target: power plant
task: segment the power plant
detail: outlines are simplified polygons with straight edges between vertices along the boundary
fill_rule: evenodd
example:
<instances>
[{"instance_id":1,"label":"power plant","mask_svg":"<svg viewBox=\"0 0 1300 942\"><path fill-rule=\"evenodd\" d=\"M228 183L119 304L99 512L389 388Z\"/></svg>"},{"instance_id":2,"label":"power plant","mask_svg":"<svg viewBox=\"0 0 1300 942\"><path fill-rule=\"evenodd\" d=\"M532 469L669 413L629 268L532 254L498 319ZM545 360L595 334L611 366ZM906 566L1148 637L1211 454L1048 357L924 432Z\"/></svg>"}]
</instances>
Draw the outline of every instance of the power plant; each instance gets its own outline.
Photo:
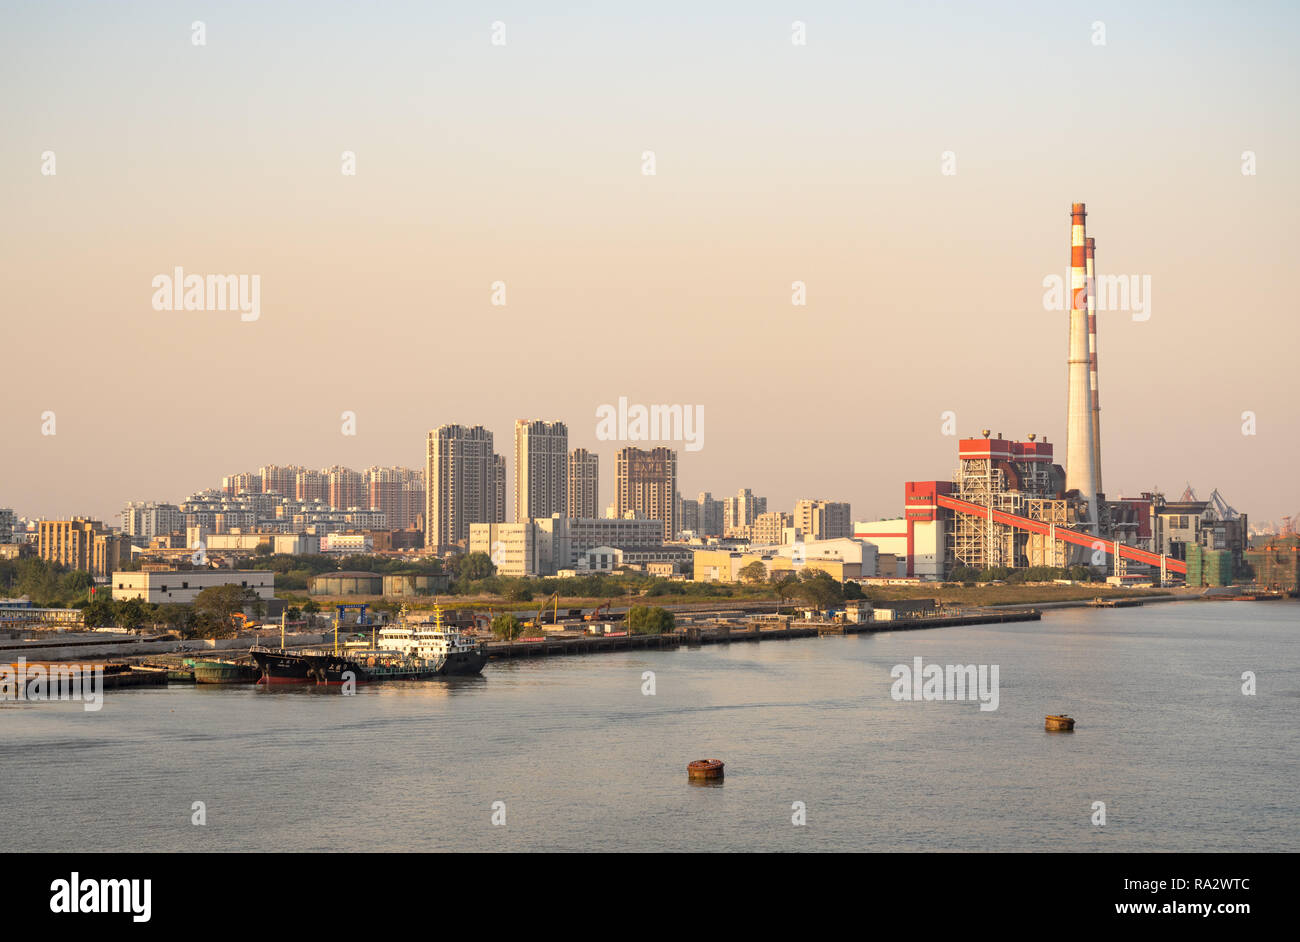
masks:
<instances>
[{"instance_id":1,"label":"power plant","mask_svg":"<svg viewBox=\"0 0 1300 942\"><path fill-rule=\"evenodd\" d=\"M1021 442L982 429L981 437L959 440L958 465L951 481L912 481L905 484L905 517L896 533L883 522L862 525L857 536L878 539L888 536L901 551L906 546L907 576L944 579L959 567L980 571L1005 568L1047 567L1061 569L1080 564L1103 569L1117 582L1167 582L1179 576L1199 584L1227 584L1242 567L1249 542L1247 519L1214 492L1209 501L1198 501L1190 489L1176 502L1154 491L1108 501L1102 489L1095 240L1087 235L1085 203L1071 204L1065 466L1058 465L1047 437L1030 434Z\"/></svg>"}]
</instances>

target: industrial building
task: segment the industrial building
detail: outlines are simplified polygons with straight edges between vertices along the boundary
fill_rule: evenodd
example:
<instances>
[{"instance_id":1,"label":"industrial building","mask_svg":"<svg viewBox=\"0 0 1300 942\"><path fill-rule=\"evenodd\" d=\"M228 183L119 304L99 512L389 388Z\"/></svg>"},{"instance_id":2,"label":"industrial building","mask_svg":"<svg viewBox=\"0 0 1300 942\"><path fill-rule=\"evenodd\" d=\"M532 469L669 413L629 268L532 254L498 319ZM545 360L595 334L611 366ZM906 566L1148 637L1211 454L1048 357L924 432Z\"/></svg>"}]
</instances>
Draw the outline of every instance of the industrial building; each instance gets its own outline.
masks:
<instances>
[{"instance_id":1,"label":"industrial building","mask_svg":"<svg viewBox=\"0 0 1300 942\"><path fill-rule=\"evenodd\" d=\"M1107 500L1102 484L1096 297L1096 240L1086 235L1086 205L1074 202L1070 212L1070 277L1068 334L1065 465L1056 464L1053 445L1033 433L1020 442L983 430L980 437L959 440L957 468L951 480L906 482L903 519L855 522L853 536L874 543L882 554L897 554L908 577L943 579L959 566L975 570L1036 567L1063 568L1079 564L1101 567L1122 578L1139 570L1162 582L1175 575L1190 576L1194 585L1231 580L1244 567L1248 521L1215 492L1208 501L1198 501L1190 488L1179 501L1168 501L1159 493L1145 492L1139 497Z\"/></svg>"},{"instance_id":2,"label":"industrial building","mask_svg":"<svg viewBox=\"0 0 1300 942\"><path fill-rule=\"evenodd\" d=\"M871 542L850 538L835 539L764 546L751 546L746 549L712 548L694 550L694 578L695 582L742 582L741 571L753 562L762 562L770 579L773 573L787 571L796 574L805 568L825 571L838 581L855 580L876 576L877 570L877 547Z\"/></svg>"},{"instance_id":3,"label":"industrial building","mask_svg":"<svg viewBox=\"0 0 1300 942\"><path fill-rule=\"evenodd\" d=\"M235 585L253 592L260 600L274 600L274 573L268 570L237 570L195 569L116 572L112 573L112 599L117 600L139 599L152 604L169 603L190 604L203 589L218 586Z\"/></svg>"},{"instance_id":4,"label":"industrial building","mask_svg":"<svg viewBox=\"0 0 1300 942\"><path fill-rule=\"evenodd\" d=\"M558 515L522 523L474 524L470 526L470 552L483 552L490 556L499 574L510 576L552 576L562 569L579 568L584 554L599 547L610 547L625 551L660 550L663 545L664 524L662 520L639 517L613 518L565 518ZM661 556L656 559L676 559L676 556Z\"/></svg>"}]
</instances>

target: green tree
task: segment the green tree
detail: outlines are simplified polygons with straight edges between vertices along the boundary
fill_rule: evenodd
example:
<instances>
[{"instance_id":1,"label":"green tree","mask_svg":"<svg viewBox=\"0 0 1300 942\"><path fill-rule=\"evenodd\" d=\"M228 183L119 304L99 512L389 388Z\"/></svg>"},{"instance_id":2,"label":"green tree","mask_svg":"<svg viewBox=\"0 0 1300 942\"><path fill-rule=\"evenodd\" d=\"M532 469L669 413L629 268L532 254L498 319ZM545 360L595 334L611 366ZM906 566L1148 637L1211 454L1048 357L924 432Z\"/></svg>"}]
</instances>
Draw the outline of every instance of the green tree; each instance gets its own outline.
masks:
<instances>
[{"instance_id":1,"label":"green tree","mask_svg":"<svg viewBox=\"0 0 1300 942\"><path fill-rule=\"evenodd\" d=\"M511 601L531 601L534 596L529 579L513 579L505 582L502 587L504 597Z\"/></svg>"},{"instance_id":2,"label":"green tree","mask_svg":"<svg viewBox=\"0 0 1300 942\"><path fill-rule=\"evenodd\" d=\"M144 625L152 611L152 606L137 598L114 602L115 611L114 615L116 626L130 630L136 630Z\"/></svg>"},{"instance_id":3,"label":"green tree","mask_svg":"<svg viewBox=\"0 0 1300 942\"><path fill-rule=\"evenodd\" d=\"M522 626L514 614L506 612L493 618L491 627L493 635L499 639L512 641L519 637L522 631Z\"/></svg>"},{"instance_id":4,"label":"green tree","mask_svg":"<svg viewBox=\"0 0 1300 942\"><path fill-rule=\"evenodd\" d=\"M795 595L799 584L799 579L789 570L775 570L771 575L771 581L779 599L783 604Z\"/></svg>"},{"instance_id":5,"label":"green tree","mask_svg":"<svg viewBox=\"0 0 1300 942\"><path fill-rule=\"evenodd\" d=\"M100 599L93 602L87 603L82 609L84 626L88 628L99 627L106 627L115 624L115 614L113 602L105 599Z\"/></svg>"},{"instance_id":6,"label":"green tree","mask_svg":"<svg viewBox=\"0 0 1300 942\"><path fill-rule=\"evenodd\" d=\"M662 608L636 605L631 608L627 614L626 621L629 632L635 634L659 634L672 631L675 626L675 618L672 612Z\"/></svg>"},{"instance_id":7,"label":"green tree","mask_svg":"<svg viewBox=\"0 0 1300 942\"><path fill-rule=\"evenodd\" d=\"M205 588L198 593L193 604L197 622L196 630L206 637L220 638L234 636L237 628L233 615L256 600L256 594L250 590L237 585L230 584Z\"/></svg>"},{"instance_id":8,"label":"green tree","mask_svg":"<svg viewBox=\"0 0 1300 942\"><path fill-rule=\"evenodd\" d=\"M768 580L767 566L761 560L755 560L741 568L738 574L741 579L752 584L760 584Z\"/></svg>"},{"instance_id":9,"label":"green tree","mask_svg":"<svg viewBox=\"0 0 1300 942\"><path fill-rule=\"evenodd\" d=\"M826 609L843 600L843 586L823 570L805 567L800 573L797 592L800 597L819 610Z\"/></svg>"},{"instance_id":10,"label":"green tree","mask_svg":"<svg viewBox=\"0 0 1300 942\"><path fill-rule=\"evenodd\" d=\"M488 554L483 552L471 552L458 559L455 564L457 577L462 580L473 581L486 579L494 574L496 568Z\"/></svg>"}]
</instances>

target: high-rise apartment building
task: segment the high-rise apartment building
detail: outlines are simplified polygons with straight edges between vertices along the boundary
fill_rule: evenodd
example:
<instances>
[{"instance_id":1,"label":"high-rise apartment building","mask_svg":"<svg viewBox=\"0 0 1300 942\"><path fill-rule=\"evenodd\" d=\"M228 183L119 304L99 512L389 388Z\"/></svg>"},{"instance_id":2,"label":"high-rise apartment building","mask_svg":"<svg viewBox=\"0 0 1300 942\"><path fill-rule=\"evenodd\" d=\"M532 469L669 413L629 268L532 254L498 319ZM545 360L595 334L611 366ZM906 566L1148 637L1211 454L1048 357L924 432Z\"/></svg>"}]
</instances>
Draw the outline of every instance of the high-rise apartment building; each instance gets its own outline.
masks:
<instances>
[{"instance_id":1,"label":"high-rise apartment building","mask_svg":"<svg viewBox=\"0 0 1300 942\"><path fill-rule=\"evenodd\" d=\"M308 469L302 469L297 474L295 479L294 498L299 501L326 501L328 497L328 482L327 475L319 471Z\"/></svg>"},{"instance_id":2,"label":"high-rise apartment building","mask_svg":"<svg viewBox=\"0 0 1300 942\"><path fill-rule=\"evenodd\" d=\"M494 522L498 509L497 465L494 454L492 433L482 426L468 427L449 423L431 431L427 438L425 479L427 488L425 521L426 549L432 552L443 552L468 546L470 523Z\"/></svg>"},{"instance_id":3,"label":"high-rise apartment building","mask_svg":"<svg viewBox=\"0 0 1300 942\"><path fill-rule=\"evenodd\" d=\"M97 577L106 577L128 560L131 554L129 538L115 533L99 521L86 518L74 518L67 520L38 520L37 553L41 559L75 569L86 571Z\"/></svg>"},{"instance_id":4,"label":"high-rise apartment building","mask_svg":"<svg viewBox=\"0 0 1300 942\"><path fill-rule=\"evenodd\" d=\"M699 503L695 500L687 499L681 501L679 505L680 520L679 525L681 531L689 531L696 535L700 535L699 518Z\"/></svg>"},{"instance_id":5,"label":"high-rise apartment building","mask_svg":"<svg viewBox=\"0 0 1300 942\"><path fill-rule=\"evenodd\" d=\"M617 492L616 511L620 518L630 511L642 513L646 518L660 520L663 524L665 541L674 539L678 530L677 507L677 455L674 450L661 446L648 451L629 446L620 450L617 455L616 488Z\"/></svg>"},{"instance_id":6,"label":"high-rise apartment building","mask_svg":"<svg viewBox=\"0 0 1300 942\"><path fill-rule=\"evenodd\" d=\"M751 537L753 542L760 545L777 545L783 543L785 530L792 525L792 518L790 514L777 511L759 514L751 527Z\"/></svg>"},{"instance_id":7,"label":"high-rise apartment building","mask_svg":"<svg viewBox=\"0 0 1300 942\"><path fill-rule=\"evenodd\" d=\"M750 529L758 516L767 511L767 498L756 497L750 488L741 488L735 498L726 498L722 501L723 507L723 535L750 538L751 534Z\"/></svg>"},{"instance_id":8,"label":"high-rise apartment building","mask_svg":"<svg viewBox=\"0 0 1300 942\"><path fill-rule=\"evenodd\" d=\"M147 546L154 536L163 536L185 529L185 515L179 506L173 504L138 501L129 501L122 511L122 533L131 538L132 543L141 547Z\"/></svg>"},{"instance_id":9,"label":"high-rise apartment building","mask_svg":"<svg viewBox=\"0 0 1300 942\"><path fill-rule=\"evenodd\" d=\"M794 526L802 531L803 537L806 541L846 538L854 536L850 504L846 502L840 502L817 499L803 499L796 502L794 510Z\"/></svg>"},{"instance_id":10,"label":"high-rise apartment building","mask_svg":"<svg viewBox=\"0 0 1300 942\"><path fill-rule=\"evenodd\" d=\"M268 465L258 469L263 493L273 493L291 498L295 496L297 475L303 469L297 466L290 466Z\"/></svg>"},{"instance_id":11,"label":"high-rise apartment building","mask_svg":"<svg viewBox=\"0 0 1300 942\"><path fill-rule=\"evenodd\" d=\"M422 471L403 467L371 467L363 473L366 500L363 505L372 510L383 511L388 529L405 529L414 527L424 512L425 499Z\"/></svg>"},{"instance_id":12,"label":"high-rise apartment building","mask_svg":"<svg viewBox=\"0 0 1300 942\"><path fill-rule=\"evenodd\" d=\"M368 497L365 493L363 473L341 466L335 466L323 472L327 478L327 501L334 509L343 510L367 507Z\"/></svg>"},{"instance_id":13,"label":"high-rise apartment building","mask_svg":"<svg viewBox=\"0 0 1300 942\"><path fill-rule=\"evenodd\" d=\"M532 519L548 518L557 513L563 515L567 513L568 473L568 431L565 423L520 419L515 422L515 510L516 522L526 522Z\"/></svg>"},{"instance_id":14,"label":"high-rise apartment building","mask_svg":"<svg viewBox=\"0 0 1300 942\"><path fill-rule=\"evenodd\" d=\"M598 517L599 495L599 456L581 448L570 452L568 463L568 502L567 517L572 518L594 518Z\"/></svg>"},{"instance_id":15,"label":"high-rise apartment building","mask_svg":"<svg viewBox=\"0 0 1300 942\"><path fill-rule=\"evenodd\" d=\"M507 511L506 488L507 475L505 458L499 454L493 454L493 472L494 490L493 513L491 523L505 523Z\"/></svg>"},{"instance_id":16,"label":"high-rise apartment building","mask_svg":"<svg viewBox=\"0 0 1300 942\"><path fill-rule=\"evenodd\" d=\"M724 513L724 501L717 500L712 497L711 492L700 492L695 502L698 508L698 531L701 536L710 536L719 537L723 535L725 526Z\"/></svg>"},{"instance_id":17,"label":"high-rise apartment building","mask_svg":"<svg viewBox=\"0 0 1300 942\"><path fill-rule=\"evenodd\" d=\"M263 489L261 475L250 471L228 476L222 478L222 488L228 496L236 496L246 493L261 493Z\"/></svg>"}]
</instances>

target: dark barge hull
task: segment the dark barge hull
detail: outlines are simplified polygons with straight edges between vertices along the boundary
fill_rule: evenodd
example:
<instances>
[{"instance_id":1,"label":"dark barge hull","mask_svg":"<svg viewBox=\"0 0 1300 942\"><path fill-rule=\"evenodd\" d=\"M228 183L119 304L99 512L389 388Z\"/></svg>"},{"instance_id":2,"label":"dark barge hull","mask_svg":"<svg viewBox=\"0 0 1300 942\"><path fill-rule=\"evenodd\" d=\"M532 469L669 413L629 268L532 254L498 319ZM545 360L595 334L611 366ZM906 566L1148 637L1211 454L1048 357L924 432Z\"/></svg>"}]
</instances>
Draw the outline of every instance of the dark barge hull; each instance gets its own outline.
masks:
<instances>
[{"instance_id":1,"label":"dark barge hull","mask_svg":"<svg viewBox=\"0 0 1300 942\"><path fill-rule=\"evenodd\" d=\"M449 655L440 672L443 676L473 676L481 673L488 660L486 653L482 649L472 652L459 652Z\"/></svg>"},{"instance_id":2,"label":"dark barge hull","mask_svg":"<svg viewBox=\"0 0 1300 942\"><path fill-rule=\"evenodd\" d=\"M286 684L340 686L348 682L359 685L390 680L419 680L450 676L473 676L480 675L488 659L486 653L481 651L461 652L452 655L436 669L429 667L368 667L351 658L329 654L299 654L277 651L253 651L252 655L261 672L261 678L257 683L276 685Z\"/></svg>"},{"instance_id":3,"label":"dark barge hull","mask_svg":"<svg viewBox=\"0 0 1300 942\"><path fill-rule=\"evenodd\" d=\"M261 673L258 683L271 685L292 684L310 684L316 681L309 673L309 666L305 657L301 655L277 651L254 651L250 652Z\"/></svg>"}]
</instances>

